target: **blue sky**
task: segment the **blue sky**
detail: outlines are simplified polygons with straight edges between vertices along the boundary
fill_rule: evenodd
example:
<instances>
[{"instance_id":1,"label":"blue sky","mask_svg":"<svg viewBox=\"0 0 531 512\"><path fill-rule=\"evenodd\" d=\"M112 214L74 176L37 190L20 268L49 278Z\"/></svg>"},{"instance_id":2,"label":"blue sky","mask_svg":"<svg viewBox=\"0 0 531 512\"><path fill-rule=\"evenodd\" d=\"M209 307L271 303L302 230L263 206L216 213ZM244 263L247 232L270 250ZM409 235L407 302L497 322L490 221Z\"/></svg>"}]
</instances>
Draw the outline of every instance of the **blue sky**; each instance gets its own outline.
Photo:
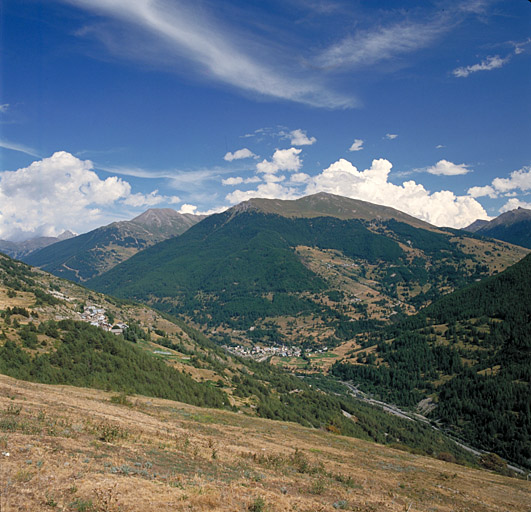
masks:
<instances>
[{"instance_id":1,"label":"blue sky","mask_svg":"<svg viewBox=\"0 0 531 512\"><path fill-rule=\"evenodd\" d=\"M56 234L67 228L80 233L114 220L129 219L150 207L171 207L184 212L214 212L254 196L289 199L324 190L391 206L438 225L459 227L519 206L531 208L530 1L463 0L422 2L287 0L242 1L136 0L4 0L2 10L0 125L0 238L14 239Z\"/></svg>"}]
</instances>

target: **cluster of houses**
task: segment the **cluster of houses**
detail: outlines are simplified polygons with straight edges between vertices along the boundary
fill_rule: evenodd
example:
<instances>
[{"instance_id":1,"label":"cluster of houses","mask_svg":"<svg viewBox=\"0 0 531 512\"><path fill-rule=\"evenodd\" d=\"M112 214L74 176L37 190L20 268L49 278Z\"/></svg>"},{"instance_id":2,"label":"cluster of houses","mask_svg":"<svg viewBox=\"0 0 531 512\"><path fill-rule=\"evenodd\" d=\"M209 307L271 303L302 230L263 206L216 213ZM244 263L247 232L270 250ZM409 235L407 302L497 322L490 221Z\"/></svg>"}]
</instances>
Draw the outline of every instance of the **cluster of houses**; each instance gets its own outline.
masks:
<instances>
[{"instance_id":1,"label":"cluster of houses","mask_svg":"<svg viewBox=\"0 0 531 512\"><path fill-rule=\"evenodd\" d=\"M100 306L96 305L91 305L89 306L85 306L84 311L81 315L81 320L89 323L94 326L100 327L104 330L111 332L115 334L122 334L124 330L128 327L126 323L117 323L113 325L110 324L107 317L105 313L105 309Z\"/></svg>"},{"instance_id":2,"label":"cluster of houses","mask_svg":"<svg viewBox=\"0 0 531 512\"><path fill-rule=\"evenodd\" d=\"M254 346L250 347L239 345L230 347L225 345L224 348L229 352L241 357L245 357L259 360L263 360L271 356L288 357L300 357L302 353L300 348L281 346L269 346L265 347L259 346Z\"/></svg>"}]
</instances>

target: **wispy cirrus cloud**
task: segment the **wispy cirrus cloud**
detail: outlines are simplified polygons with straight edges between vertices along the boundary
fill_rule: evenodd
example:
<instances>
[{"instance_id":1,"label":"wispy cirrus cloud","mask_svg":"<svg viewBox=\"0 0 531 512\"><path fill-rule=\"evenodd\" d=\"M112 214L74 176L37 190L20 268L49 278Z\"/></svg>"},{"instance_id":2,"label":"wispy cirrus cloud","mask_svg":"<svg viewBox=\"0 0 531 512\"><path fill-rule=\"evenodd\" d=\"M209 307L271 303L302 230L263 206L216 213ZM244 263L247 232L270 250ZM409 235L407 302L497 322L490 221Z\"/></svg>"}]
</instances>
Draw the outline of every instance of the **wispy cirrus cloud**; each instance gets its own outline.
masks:
<instances>
[{"instance_id":1,"label":"wispy cirrus cloud","mask_svg":"<svg viewBox=\"0 0 531 512\"><path fill-rule=\"evenodd\" d=\"M514 47L513 51L504 57L500 57L499 55L489 56L484 59L480 62L472 65L460 67L453 70L452 73L455 77L465 78L474 73L481 71L490 71L501 68L510 62L512 58L525 52L525 48L531 43L531 38L523 41L505 43Z\"/></svg>"},{"instance_id":2,"label":"wispy cirrus cloud","mask_svg":"<svg viewBox=\"0 0 531 512\"><path fill-rule=\"evenodd\" d=\"M257 45L246 45L238 37L235 27L228 28L210 16L204 7L193 9L181 2L138 0L59 0L110 18L121 23L119 31L107 32L100 38L113 49L123 54L132 53L130 46L135 39L130 37L120 45L115 38L121 33L131 30L150 36L142 41L142 49L134 56L155 55L160 59L171 61L184 59L192 64L192 72L250 92L320 107L335 108L353 107L355 103L353 98L333 92L330 88L321 85L317 76L311 82L274 63L274 55L269 61L264 57L265 52L258 56L242 49ZM97 30L85 29L84 34L98 34L102 27Z\"/></svg>"},{"instance_id":3,"label":"wispy cirrus cloud","mask_svg":"<svg viewBox=\"0 0 531 512\"><path fill-rule=\"evenodd\" d=\"M457 68L452 71L453 75L457 77L464 78L468 77L470 74L475 73L479 71L488 71L500 68L507 64L511 58L511 54L504 58L497 55L494 56L490 56L483 60L479 63L472 65Z\"/></svg>"},{"instance_id":4,"label":"wispy cirrus cloud","mask_svg":"<svg viewBox=\"0 0 531 512\"><path fill-rule=\"evenodd\" d=\"M0 148L2 148L14 151L19 152L32 156L37 157L41 157L36 150L28 146L21 144L9 141L5 139L0 139Z\"/></svg>"},{"instance_id":5,"label":"wispy cirrus cloud","mask_svg":"<svg viewBox=\"0 0 531 512\"><path fill-rule=\"evenodd\" d=\"M354 68L373 65L396 57L405 54L413 52L430 44L442 34L450 29L451 25L446 18L440 18L434 21L402 21L388 26L380 27L360 32L354 35L346 37L342 40L326 49L314 59L313 64L324 69L337 69Z\"/></svg>"}]
</instances>

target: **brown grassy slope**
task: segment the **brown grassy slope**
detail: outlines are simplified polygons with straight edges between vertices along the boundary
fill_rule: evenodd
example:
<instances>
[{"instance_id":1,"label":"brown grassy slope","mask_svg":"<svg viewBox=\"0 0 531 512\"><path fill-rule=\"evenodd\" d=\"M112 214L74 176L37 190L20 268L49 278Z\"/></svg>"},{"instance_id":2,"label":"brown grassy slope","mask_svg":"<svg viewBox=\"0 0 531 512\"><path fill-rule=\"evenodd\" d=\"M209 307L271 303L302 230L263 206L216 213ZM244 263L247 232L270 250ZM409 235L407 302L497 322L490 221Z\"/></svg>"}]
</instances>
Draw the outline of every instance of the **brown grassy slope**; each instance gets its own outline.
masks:
<instances>
[{"instance_id":1,"label":"brown grassy slope","mask_svg":"<svg viewBox=\"0 0 531 512\"><path fill-rule=\"evenodd\" d=\"M253 418L224 411L203 409L179 403L142 397L128 398L129 404L111 403L113 395L95 390L35 384L0 376L0 508L1 512L54 510L73 511L197 511L212 510L237 511L317 511L340 510L363 511L526 511L531 501L531 483L403 452L359 440L301 427L297 425Z\"/></svg>"}]
</instances>

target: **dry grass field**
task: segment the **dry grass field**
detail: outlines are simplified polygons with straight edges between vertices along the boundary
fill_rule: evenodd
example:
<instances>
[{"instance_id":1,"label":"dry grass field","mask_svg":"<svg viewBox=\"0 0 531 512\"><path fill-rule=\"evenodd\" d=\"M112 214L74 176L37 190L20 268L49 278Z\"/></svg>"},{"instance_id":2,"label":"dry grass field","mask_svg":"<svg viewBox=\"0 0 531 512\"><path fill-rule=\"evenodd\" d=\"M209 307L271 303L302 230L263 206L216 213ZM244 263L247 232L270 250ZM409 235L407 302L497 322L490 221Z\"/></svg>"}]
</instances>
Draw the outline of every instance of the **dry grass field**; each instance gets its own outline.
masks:
<instances>
[{"instance_id":1,"label":"dry grass field","mask_svg":"<svg viewBox=\"0 0 531 512\"><path fill-rule=\"evenodd\" d=\"M134 511L332 511L336 510L433 512L530 511L531 483L404 452L366 442L292 424L259 419L225 411L203 409L180 403L143 397L127 397L89 389L35 384L0 376L0 512L31 511L125 512Z\"/></svg>"}]
</instances>

